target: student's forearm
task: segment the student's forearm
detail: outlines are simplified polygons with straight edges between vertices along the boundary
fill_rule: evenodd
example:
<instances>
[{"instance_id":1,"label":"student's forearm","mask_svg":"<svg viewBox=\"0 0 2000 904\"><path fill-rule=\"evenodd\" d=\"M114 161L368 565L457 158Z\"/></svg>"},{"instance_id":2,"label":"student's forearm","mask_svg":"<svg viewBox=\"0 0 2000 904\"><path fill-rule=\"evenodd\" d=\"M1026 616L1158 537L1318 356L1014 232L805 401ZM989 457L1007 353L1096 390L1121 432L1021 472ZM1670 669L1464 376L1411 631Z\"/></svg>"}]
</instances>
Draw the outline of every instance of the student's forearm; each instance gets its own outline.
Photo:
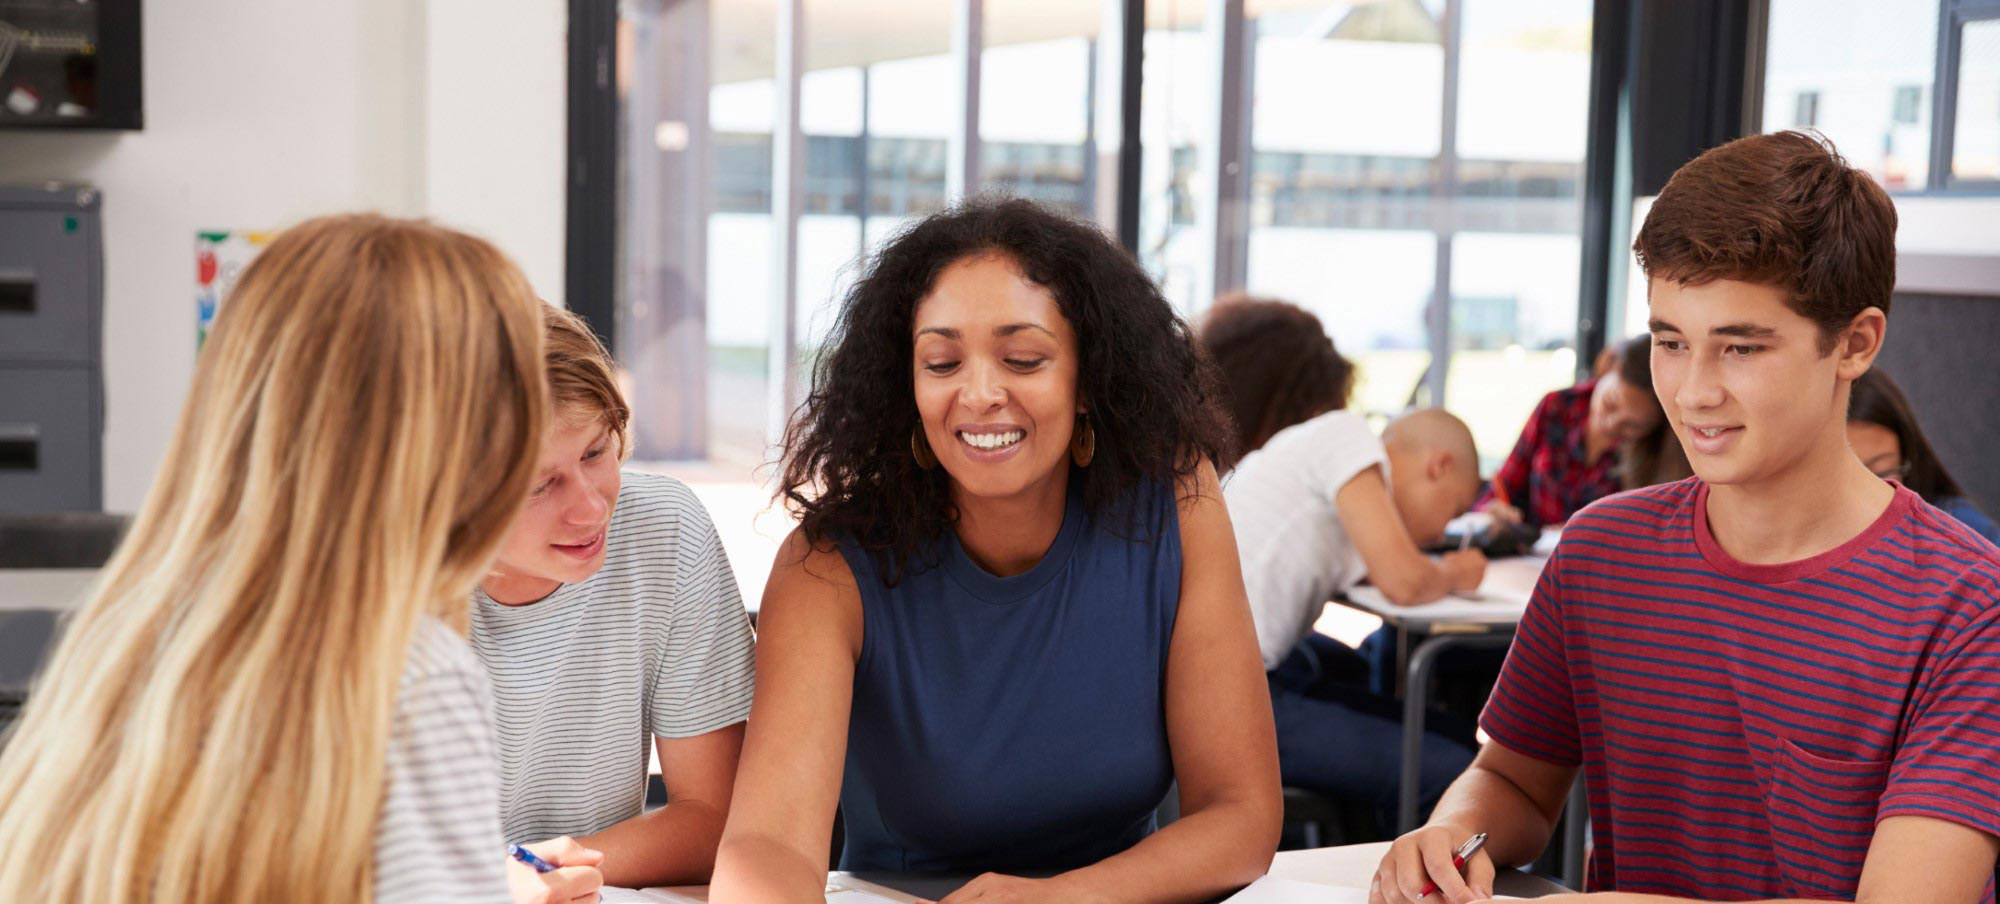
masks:
<instances>
[{"instance_id":1,"label":"student's forearm","mask_svg":"<svg viewBox=\"0 0 2000 904\"><path fill-rule=\"evenodd\" d=\"M599 833L576 839L585 846L605 853L601 868L606 885L631 888L676 884L706 884L715 866L715 856L726 816L713 805L691 800L672 804L610 826Z\"/></svg>"},{"instance_id":2,"label":"student's forearm","mask_svg":"<svg viewBox=\"0 0 2000 904\"><path fill-rule=\"evenodd\" d=\"M753 834L735 834L723 843L718 853L709 898L716 901L797 902L801 904L817 904L824 901L826 874L813 859L799 852L795 847L768 836Z\"/></svg>"},{"instance_id":3,"label":"student's forearm","mask_svg":"<svg viewBox=\"0 0 2000 904\"><path fill-rule=\"evenodd\" d=\"M1267 871L1278 835L1277 813L1267 815L1252 801L1216 803L1180 818L1126 851L1098 863L1056 877L1064 901L1101 902L1132 901L1207 901L1252 882Z\"/></svg>"},{"instance_id":4,"label":"student's forearm","mask_svg":"<svg viewBox=\"0 0 2000 904\"><path fill-rule=\"evenodd\" d=\"M1484 849L1497 865L1508 867L1526 865L1542 852L1553 833L1554 819L1540 809L1528 794L1502 774L1475 764L1453 782L1435 808L1428 824L1450 826L1467 835L1483 832L1489 836Z\"/></svg>"},{"instance_id":5,"label":"student's forearm","mask_svg":"<svg viewBox=\"0 0 2000 904\"><path fill-rule=\"evenodd\" d=\"M1440 561L1420 553L1382 580L1376 581L1377 589L1393 604L1401 606L1418 605L1431 602L1444 596L1451 591L1451 578Z\"/></svg>"}]
</instances>

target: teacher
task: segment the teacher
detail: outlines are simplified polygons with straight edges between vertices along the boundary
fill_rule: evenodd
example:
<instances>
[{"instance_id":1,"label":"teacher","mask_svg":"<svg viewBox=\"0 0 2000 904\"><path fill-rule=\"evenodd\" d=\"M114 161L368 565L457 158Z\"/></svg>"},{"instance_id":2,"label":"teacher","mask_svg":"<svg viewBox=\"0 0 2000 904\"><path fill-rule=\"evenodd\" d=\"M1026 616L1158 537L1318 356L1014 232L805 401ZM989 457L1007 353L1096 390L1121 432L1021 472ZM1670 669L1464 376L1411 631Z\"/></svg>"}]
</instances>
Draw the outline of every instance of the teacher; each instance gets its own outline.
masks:
<instances>
[{"instance_id":1,"label":"teacher","mask_svg":"<svg viewBox=\"0 0 2000 904\"><path fill-rule=\"evenodd\" d=\"M1095 228L1021 200L976 200L923 220L889 242L851 291L786 445L780 493L801 520L780 551L762 603L756 691L737 788L713 880L715 900L822 901L836 801L845 817L844 870L983 874L945 901L1188 901L1212 898L1261 876L1275 851L1281 811L1273 722L1228 516L1212 462L1229 443L1215 388L1185 326L1134 260ZM1154 811L1177 780L1181 818L1156 831Z\"/></svg>"}]
</instances>

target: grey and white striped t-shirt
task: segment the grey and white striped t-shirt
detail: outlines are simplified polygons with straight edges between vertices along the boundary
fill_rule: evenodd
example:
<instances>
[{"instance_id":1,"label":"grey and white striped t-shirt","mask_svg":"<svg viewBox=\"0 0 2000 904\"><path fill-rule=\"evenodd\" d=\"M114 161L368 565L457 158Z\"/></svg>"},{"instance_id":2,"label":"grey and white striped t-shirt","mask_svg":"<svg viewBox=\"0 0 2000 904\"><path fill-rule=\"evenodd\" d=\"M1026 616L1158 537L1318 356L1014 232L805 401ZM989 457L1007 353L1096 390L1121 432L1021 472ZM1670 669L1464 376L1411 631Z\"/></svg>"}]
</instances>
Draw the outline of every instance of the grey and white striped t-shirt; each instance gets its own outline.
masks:
<instances>
[{"instance_id":1,"label":"grey and white striped t-shirt","mask_svg":"<svg viewBox=\"0 0 2000 904\"><path fill-rule=\"evenodd\" d=\"M477 590L472 601L472 643L493 685L503 833L508 842L529 843L560 835L586 835L642 813L651 739L698 736L746 720L753 692L753 638L735 578L707 512L687 486L667 476L626 471L607 536L605 565L594 575L529 605L504 606Z\"/></svg>"},{"instance_id":2,"label":"grey and white striped t-shirt","mask_svg":"<svg viewBox=\"0 0 2000 904\"><path fill-rule=\"evenodd\" d=\"M467 642L439 620L425 616L418 625L401 680L385 765L387 785L377 824L374 863L374 901L503 904L511 899L505 876L499 813L499 779L493 744L486 679Z\"/></svg>"}]
</instances>

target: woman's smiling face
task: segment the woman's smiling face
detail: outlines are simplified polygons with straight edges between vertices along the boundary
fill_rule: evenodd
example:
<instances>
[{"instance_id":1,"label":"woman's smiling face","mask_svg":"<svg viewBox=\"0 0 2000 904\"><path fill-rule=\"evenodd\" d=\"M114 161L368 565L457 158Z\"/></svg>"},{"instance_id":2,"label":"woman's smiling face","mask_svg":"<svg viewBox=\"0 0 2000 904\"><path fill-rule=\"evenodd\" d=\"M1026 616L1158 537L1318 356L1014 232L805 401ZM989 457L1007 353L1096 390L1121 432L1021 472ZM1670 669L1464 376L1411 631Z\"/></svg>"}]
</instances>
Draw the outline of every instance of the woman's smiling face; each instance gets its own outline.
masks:
<instances>
[{"instance_id":1,"label":"woman's smiling face","mask_svg":"<svg viewBox=\"0 0 2000 904\"><path fill-rule=\"evenodd\" d=\"M964 493L981 498L1011 498L1067 470L1070 444L1079 412L1076 334L1049 291L1026 278L1012 258L1000 252L984 252L955 261L941 272L914 312L913 385L924 434L939 463Z\"/></svg>"}]
</instances>

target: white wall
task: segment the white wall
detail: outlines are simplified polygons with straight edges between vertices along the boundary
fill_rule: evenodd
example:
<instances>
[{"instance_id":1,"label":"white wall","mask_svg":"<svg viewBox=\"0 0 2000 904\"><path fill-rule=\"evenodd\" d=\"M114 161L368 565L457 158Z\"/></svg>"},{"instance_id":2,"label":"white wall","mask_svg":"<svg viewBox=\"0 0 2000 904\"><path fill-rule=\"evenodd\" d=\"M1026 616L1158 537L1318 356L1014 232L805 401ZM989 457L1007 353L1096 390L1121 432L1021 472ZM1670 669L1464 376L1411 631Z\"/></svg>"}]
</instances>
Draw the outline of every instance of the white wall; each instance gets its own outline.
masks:
<instances>
[{"instance_id":1,"label":"white wall","mask_svg":"<svg viewBox=\"0 0 2000 904\"><path fill-rule=\"evenodd\" d=\"M363 209L467 223L522 261L540 291L556 294L562 283L563 5L557 0L492 5L478 24L488 46L467 52L468 39L427 41L432 12L445 24L463 27L467 4L437 0L433 9L399 0L303 1L177 0L143 7L145 130L113 133L0 132L0 182L57 180L95 184L104 192L105 506L112 511L133 511L144 498L186 393L194 362L193 245L197 229L275 229L321 213ZM429 137L448 129L454 151L504 130L511 143L501 152L447 160L429 152ZM477 197L467 187L475 181L524 188ZM442 67L454 77L435 79L451 95L429 90L428 83ZM468 117L434 115L462 104L475 110ZM465 53L458 69L432 53ZM493 128L500 117L517 120L511 131ZM533 84L544 72L551 88Z\"/></svg>"},{"instance_id":2,"label":"white wall","mask_svg":"<svg viewBox=\"0 0 2000 904\"><path fill-rule=\"evenodd\" d=\"M543 299L564 304L567 9L563 0L429 0L422 58L429 102L425 118L423 211L441 221L493 240L520 264Z\"/></svg>"}]
</instances>

